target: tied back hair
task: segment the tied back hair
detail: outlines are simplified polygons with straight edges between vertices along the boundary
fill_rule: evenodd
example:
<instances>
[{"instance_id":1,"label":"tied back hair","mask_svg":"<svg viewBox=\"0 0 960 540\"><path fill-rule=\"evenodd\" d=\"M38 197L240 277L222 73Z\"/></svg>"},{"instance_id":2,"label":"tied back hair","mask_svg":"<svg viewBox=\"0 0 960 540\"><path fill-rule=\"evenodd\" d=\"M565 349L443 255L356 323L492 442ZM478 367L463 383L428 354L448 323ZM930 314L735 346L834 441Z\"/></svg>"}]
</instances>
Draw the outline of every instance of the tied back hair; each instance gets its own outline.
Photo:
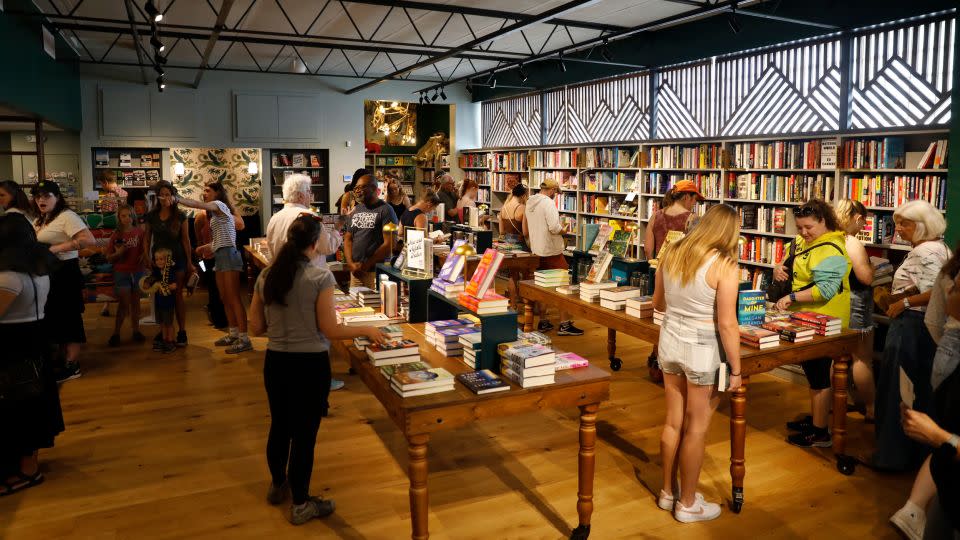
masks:
<instances>
[{"instance_id":1,"label":"tied back hair","mask_svg":"<svg viewBox=\"0 0 960 540\"><path fill-rule=\"evenodd\" d=\"M216 181L206 184L216 195L215 200L217 200L224 203L227 207L231 216L236 212L231 202L225 187L220 181Z\"/></svg>"},{"instance_id":2,"label":"tied back hair","mask_svg":"<svg viewBox=\"0 0 960 540\"><path fill-rule=\"evenodd\" d=\"M38 242L34 228L24 216L16 213L0 214L0 271L7 271L27 274L33 276L42 276L51 274L58 262L57 258L49 251L49 247L45 244Z\"/></svg>"},{"instance_id":3,"label":"tied back hair","mask_svg":"<svg viewBox=\"0 0 960 540\"><path fill-rule=\"evenodd\" d=\"M659 268L664 276L670 276L678 280L682 286L691 282L699 269L714 251L720 254L719 263L735 267L737 263L737 252L739 237L739 219L737 211L731 206L724 204L718 204L711 207L700 220L696 227L683 238L668 245L661 254Z\"/></svg>"},{"instance_id":4,"label":"tied back hair","mask_svg":"<svg viewBox=\"0 0 960 540\"><path fill-rule=\"evenodd\" d=\"M282 306L287 306L286 298L293 286L294 279L303 262L307 262L303 252L318 241L321 231L321 223L311 216L300 216L288 227L286 241L276 255L267 272L263 286L263 300L265 305L276 303Z\"/></svg>"}]
</instances>

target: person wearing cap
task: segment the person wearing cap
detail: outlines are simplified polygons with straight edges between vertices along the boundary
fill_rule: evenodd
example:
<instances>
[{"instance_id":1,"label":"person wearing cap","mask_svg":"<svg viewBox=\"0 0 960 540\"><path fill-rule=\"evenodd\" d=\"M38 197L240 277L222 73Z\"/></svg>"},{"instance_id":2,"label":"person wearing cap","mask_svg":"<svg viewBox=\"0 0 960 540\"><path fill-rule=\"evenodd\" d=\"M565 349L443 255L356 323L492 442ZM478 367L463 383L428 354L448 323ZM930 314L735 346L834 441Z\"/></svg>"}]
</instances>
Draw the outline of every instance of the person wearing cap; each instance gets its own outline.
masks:
<instances>
[{"instance_id":1,"label":"person wearing cap","mask_svg":"<svg viewBox=\"0 0 960 540\"><path fill-rule=\"evenodd\" d=\"M79 263L79 250L96 245L96 240L84 221L69 208L58 184L49 180L41 180L30 189L37 216L34 225L39 242L49 245L49 250L60 260L60 266L50 275L50 289L45 306L45 324L50 342L58 344L62 353L56 360L63 363L54 367L58 383L81 376L78 359L82 344L86 342L82 314L84 310L83 292L84 282Z\"/></svg>"},{"instance_id":2,"label":"person wearing cap","mask_svg":"<svg viewBox=\"0 0 960 540\"><path fill-rule=\"evenodd\" d=\"M680 180L663 197L660 210L651 215L646 228L644 247L645 252L648 259L654 259L658 254L668 233L672 231L687 232L696 224L697 216L691 211L697 202L702 202L706 199L701 195L694 182L690 180Z\"/></svg>"},{"instance_id":3,"label":"person wearing cap","mask_svg":"<svg viewBox=\"0 0 960 540\"><path fill-rule=\"evenodd\" d=\"M569 269L563 252L566 246L562 236L566 231L560 222L558 210L553 199L562 190L555 179L546 179L540 185L539 193L530 197L526 204L524 212L528 228L531 252L540 257L539 269ZM574 326L566 313L561 311L558 335L569 335L578 336L583 334L582 330ZM545 332L553 329L553 326L545 316L545 311L541 305L540 313L541 320L538 326L538 331Z\"/></svg>"}]
</instances>

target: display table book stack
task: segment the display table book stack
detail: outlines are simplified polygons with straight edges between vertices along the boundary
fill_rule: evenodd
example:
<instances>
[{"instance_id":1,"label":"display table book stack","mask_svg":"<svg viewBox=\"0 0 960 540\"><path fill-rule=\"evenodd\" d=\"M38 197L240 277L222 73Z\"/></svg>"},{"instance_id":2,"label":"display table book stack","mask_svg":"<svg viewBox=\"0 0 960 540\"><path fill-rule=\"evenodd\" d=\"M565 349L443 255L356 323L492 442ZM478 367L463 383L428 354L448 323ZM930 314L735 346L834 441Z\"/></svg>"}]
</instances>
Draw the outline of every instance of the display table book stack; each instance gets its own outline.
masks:
<instances>
[{"instance_id":1,"label":"display table book stack","mask_svg":"<svg viewBox=\"0 0 960 540\"><path fill-rule=\"evenodd\" d=\"M377 280L381 281L385 275L391 281L401 285L401 290L406 289L407 293L406 298L400 297L399 302L406 307L407 320L412 323L423 322L427 321L427 293L432 283L432 277L416 277L405 275L391 265L381 264L376 265Z\"/></svg>"},{"instance_id":2,"label":"display table book stack","mask_svg":"<svg viewBox=\"0 0 960 540\"><path fill-rule=\"evenodd\" d=\"M499 344L498 349L501 360L501 374L523 388L530 388L554 383L556 368L556 354L552 349L544 345L532 344L521 341Z\"/></svg>"}]
</instances>

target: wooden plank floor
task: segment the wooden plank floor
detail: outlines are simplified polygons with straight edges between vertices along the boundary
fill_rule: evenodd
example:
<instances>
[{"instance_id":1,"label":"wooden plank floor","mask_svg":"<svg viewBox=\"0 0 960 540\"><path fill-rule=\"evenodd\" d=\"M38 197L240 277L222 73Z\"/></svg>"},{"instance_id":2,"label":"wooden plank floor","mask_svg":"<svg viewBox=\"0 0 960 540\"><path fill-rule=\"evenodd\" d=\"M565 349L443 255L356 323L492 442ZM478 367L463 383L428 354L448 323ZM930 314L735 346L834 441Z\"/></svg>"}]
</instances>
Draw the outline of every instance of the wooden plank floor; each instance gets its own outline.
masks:
<instances>
[{"instance_id":1,"label":"wooden plank floor","mask_svg":"<svg viewBox=\"0 0 960 540\"><path fill-rule=\"evenodd\" d=\"M262 382L263 340L254 340L259 351L231 357L211 345L218 333L205 324L200 295L190 300L190 347L168 356L130 344L113 350L104 346L113 322L90 309L85 317L91 342L83 357L84 376L63 386L62 397L67 426L54 449L41 453L46 484L0 500L0 539L223 538L303 538L392 539L409 538L405 440L358 379L347 375L345 361L335 358L334 373L348 382L345 389L331 394L332 413L321 425L311 491L336 500L334 516L299 527L289 526L282 511L263 502L268 478L264 450L269 418ZM613 377L612 398L600 411L593 535L595 539L670 538L686 532L720 539L738 536L777 538L897 538L886 521L907 496L911 475L879 475L861 468L850 478L836 472L828 451L798 449L785 444L783 420L806 409L806 389L769 376L756 377L750 387L748 405L746 504L740 516L727 511L715 522L683 526L655 506L654 495L660 488L659 439L662 416L662 389L647 380L645 362L649 345L621 335L618 351L626 366ZM576 520L577 415L569 409L488 422L434 436L429 451L432 538L558 539L566 537ZM701 486L708 500L729 498L728 405L724 403L711 426ZM605 368L606 329L584 323L584 338L556 338L557 347L578 351ZM849 415L855 450L865 430L859 414Z\"/></svg>"}]
</instances>

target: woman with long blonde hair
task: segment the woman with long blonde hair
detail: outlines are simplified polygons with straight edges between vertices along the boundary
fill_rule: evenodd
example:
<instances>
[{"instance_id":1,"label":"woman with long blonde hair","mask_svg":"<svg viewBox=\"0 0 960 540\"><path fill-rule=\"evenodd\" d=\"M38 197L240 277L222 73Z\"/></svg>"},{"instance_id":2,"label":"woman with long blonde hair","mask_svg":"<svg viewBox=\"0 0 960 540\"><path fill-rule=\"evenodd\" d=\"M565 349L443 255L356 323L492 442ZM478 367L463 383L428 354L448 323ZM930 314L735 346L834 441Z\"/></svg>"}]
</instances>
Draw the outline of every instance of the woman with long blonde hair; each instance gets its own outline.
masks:
<instances>
[{"instance_id":1,"label":"woman with long blonde hair","mask_svg":"<svg viewBox=\"0 0 960 540\"><path fill-rule=\"evenodd\" d=\"M658 500L658 507L672 512L678 521L688 523L715 519L722 512L718 504L706 501L696 489L703 460L706 433L719 401L715 378L723 360L729 363L731 374L729 390L734 390L741 385L739 333L736 310L739 279L737 261L739 222L737 211L729 205L721 204L710 208L697 225L687 236L669 245L660 256L653 301L655 309L665 312L659 340L659 364L664 376L666 415L661 441L664 481ZM675 491L678 473L680 490Z\"/></svg>"}]
</instances>

